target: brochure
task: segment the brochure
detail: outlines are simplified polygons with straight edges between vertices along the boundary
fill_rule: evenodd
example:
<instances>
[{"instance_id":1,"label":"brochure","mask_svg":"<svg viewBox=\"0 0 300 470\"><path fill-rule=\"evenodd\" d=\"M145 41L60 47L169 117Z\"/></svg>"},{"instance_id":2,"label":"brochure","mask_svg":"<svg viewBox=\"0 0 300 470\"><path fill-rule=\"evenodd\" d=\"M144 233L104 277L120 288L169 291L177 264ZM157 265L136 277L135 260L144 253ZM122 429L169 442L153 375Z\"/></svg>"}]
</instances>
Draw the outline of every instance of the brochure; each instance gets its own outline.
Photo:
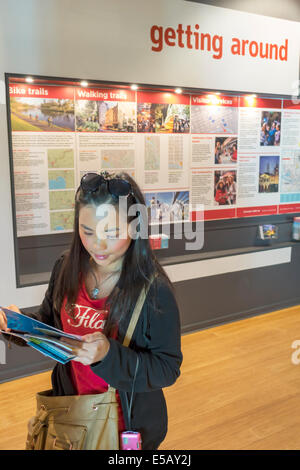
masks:
<instances>
[{"instance_id":1,"label":"brochure","mask_svg":"<svg viewBox=\"0 0 300 470\"><path fill-rule=\"evenodd\" d=\"M82 341L82 337L78 335L74 335L70 334L25 315L2 307L0 307L7 317L7 327L11 330L9 334L21 338L26 341L28 345L45 355L63 364L65 364L76 357L75 351L74 347L67 343L63 338L70 338L78 341ZM5 333L2 329L1 331Z\"/></svg>"}]
</instances>

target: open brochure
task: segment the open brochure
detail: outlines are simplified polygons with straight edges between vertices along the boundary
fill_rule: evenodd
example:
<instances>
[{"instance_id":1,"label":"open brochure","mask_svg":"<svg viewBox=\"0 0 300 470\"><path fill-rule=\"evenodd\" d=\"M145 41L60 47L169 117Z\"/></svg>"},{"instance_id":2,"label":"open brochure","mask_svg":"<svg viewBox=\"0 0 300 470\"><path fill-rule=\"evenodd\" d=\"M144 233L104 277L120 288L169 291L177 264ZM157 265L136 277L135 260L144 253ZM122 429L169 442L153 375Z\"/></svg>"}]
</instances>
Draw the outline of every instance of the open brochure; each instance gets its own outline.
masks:
<instances>
[{"instance_id":1,"label":"open brochure","mask_svg":"<svg viewBox=\"0 0 300 470\"><path fill-rule=\"evenodd\" d=\"M0 307L7 317L7 327L12 330L8 334L21 338L26 341L28 345L45 355L63 364L64 364L76 357L73 346L64 341L64 338L69 338L79 341L83 341L81 336L69 334L23 314L10 310L6 308Z\"/></svg>"}]
</instances>

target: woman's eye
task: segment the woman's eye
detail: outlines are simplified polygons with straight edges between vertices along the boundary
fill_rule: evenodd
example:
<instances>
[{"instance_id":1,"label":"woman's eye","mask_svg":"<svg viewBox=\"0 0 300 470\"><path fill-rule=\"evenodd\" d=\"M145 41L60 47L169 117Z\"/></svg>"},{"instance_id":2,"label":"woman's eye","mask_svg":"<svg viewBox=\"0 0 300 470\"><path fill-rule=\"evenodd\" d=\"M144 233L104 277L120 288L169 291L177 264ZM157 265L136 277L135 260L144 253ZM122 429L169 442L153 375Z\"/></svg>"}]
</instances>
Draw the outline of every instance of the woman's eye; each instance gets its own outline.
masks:
<instances>
[{"instance_id":1,"label":"woman's eye","mask_svg":"<svg viewBox=\"0 0 300 470\"><path fill-rule=\"evenodd\" d=\"M84 232L84 234L88 236L91 235L92 235L92 233Z\"/></svg>"}]
</instances>

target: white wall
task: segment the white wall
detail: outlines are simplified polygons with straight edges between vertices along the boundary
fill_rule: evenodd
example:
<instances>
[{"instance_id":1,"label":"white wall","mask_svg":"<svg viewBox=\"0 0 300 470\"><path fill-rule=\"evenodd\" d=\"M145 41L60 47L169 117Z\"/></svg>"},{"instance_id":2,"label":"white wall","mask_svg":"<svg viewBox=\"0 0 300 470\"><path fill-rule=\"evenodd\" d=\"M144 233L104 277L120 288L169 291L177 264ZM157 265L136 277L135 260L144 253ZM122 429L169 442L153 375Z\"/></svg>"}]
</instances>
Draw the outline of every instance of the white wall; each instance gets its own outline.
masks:
<instances>
[{"instance_id":1,"label":"white wall","mask_svg":"<svg viewBox=\"0 0 300 470\"><path fill-rule=\"evenodd\" d=\"M143 1L131 0L123 1L120 9L120 1L94 0L11 0L0 0L1 13L0 20L0 175L1 179L0 190L0 258L1 262L0 281L0 305L5 306L13 303L22 308L40 304L47 286L40 286L16 289L14 255L8 144L4 84L4 73L24 73L62 77L86 78L91 79L149 83L145 71L145 55L143 45L136 41L136 35L144 35L142 17L152 16L154 7L163 14L173 15L169 1L161 0ZM121 30L126 22L131 23L133 18L135 22L135 30L128 30L126 40ZM188 3L183 0L173 0L172 5L183 3L188 7ZM162 83L158 75L157 83ZM118 59L111 60L110 55ZM160 72L168 72L166 65L166 70Z\"/></svg>"},{"instance_id":2,"label":"white wall","mask_svg":"<svg viewBox=\"0 0 300 470\"><path fill-rule=\"evenodd\" d=\"M300 21L300 4L299 0L228 0L185 0L191 2L205 4L224 8L235 9L240 11L284 19L295 21Z\"/></svg>"}]
</instances>

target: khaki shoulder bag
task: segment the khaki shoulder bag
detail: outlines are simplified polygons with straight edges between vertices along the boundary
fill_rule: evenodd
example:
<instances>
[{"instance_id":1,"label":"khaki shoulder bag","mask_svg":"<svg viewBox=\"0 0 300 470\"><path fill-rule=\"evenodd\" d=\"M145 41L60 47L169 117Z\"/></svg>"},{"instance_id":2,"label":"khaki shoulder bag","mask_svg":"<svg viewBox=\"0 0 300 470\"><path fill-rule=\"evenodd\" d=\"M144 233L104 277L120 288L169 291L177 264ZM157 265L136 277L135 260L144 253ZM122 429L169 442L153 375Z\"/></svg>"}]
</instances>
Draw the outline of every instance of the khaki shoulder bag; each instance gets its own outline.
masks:
<instances>
[{"instance_id":1,"label":"khaki shoulder bag","mask_svg":"<svg viewBox=\"0 0 300 470\"><path fill-rule=\"evenodd\" d=\"M36 394L37 406L36 415L28 422L28 432L26 444L26 450L119 450L118 405L116 398L116 390L109 386L108 391L104 393L89 395L59 396L52 396L52 390L40 392ZM123 342L124 346L128 347L142 309L147 293L154 278L152 278L147 288L142 290L137 301L134 311ZM138 367L138 355L135 375ZM131 405L128 417L130 418Z\"/></svg>"}]
</instances>

